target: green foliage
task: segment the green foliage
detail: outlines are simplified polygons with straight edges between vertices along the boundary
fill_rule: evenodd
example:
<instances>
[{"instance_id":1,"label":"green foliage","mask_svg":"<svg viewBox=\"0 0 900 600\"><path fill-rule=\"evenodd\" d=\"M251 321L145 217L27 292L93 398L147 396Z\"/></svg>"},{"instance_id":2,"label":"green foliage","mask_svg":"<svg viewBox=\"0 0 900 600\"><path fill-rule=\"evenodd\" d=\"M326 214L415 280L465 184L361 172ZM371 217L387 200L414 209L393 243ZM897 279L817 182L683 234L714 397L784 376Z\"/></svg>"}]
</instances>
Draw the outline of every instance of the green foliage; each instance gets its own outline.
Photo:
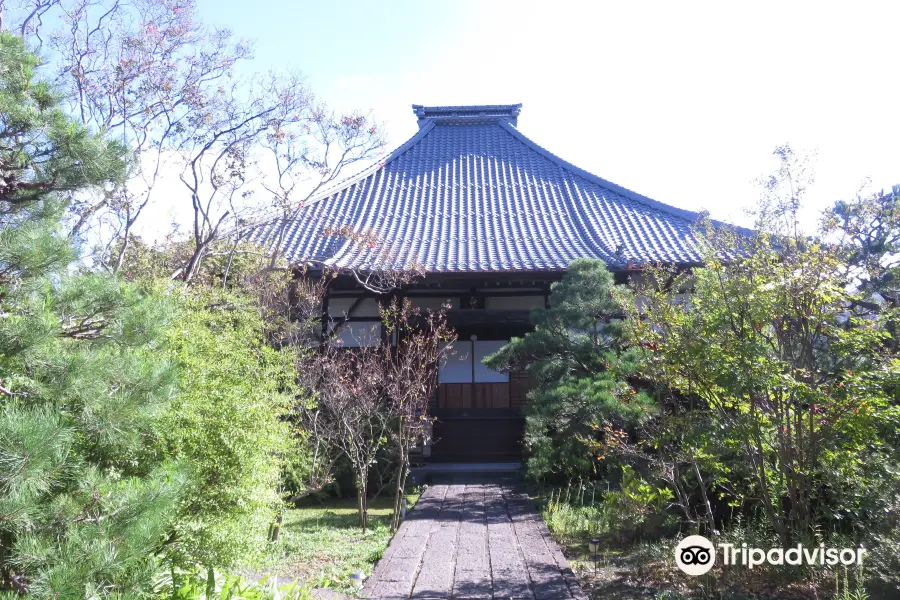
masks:
<instances>
[{"instance_id":1,"label":"green foliage","mask_svg":"<svg viewBox=\"0 0 900 600\"><path fill-rule=\"evenodd\" d=\"M573 541L586 539L609 531L611 526L610 520L603 504L595 504L583 505L551 499L542 512L542 516L548 527L555 535L561 538Z\"/></svg>"},{"instance_id":2,"label":"green foliage","mask_svg":"<svg viewBox=\"0 0 900 600\"><path fill-rule=\"evenodd\" d=\"M585 484L580 483L577 487L560 488L552 492L542 512L549 528L558 535L573 540L598 537L619 542L633 540L648 533L655 535L659 533L659 527L669 520L665 512L673 494L668 488L655 486L636 474L631 467L625 466L622 470L621 479L617 488L611 489L604 482Z\"/></svg>"},{"instance_id":3,"label":"green foliage","mask_svg":"<svg viewBox=\"0 0 900 600\"><path fill-rule=\"evenodd\" d=\"M0 524L3 568L27 578L28 586L38 596L80 597L86 589L117 591L139 590L152 573L153 551L161 541L178 485L166 465L146 452L154 437L158 416L174 392L174 373L160 353L160 329L167 323L170 310L166 300L113 279L97 275L48 275L21 281L3 299L4 319L0 320L0 376L4 390L0 403Z\"/></svg>"},{"instance_id":4,"label":"green foliage","mask_svg":"<svg viewBox=\"0 0 900 600\"><path fill-rule=\"evenodd\" d=\"M642 299L629 305L628 332L645 354L644 375L665 385L674 402L702 416L701 436L691 436L691 456L707 457L695 465L737 504L759 507L784 544L819 527L875 527L898 496L897 462L899 413L895 397L900 363L892 348L890 327L895 321L890 305L876 311L862 298L846 261L849 248L802 235L797 220L800 184L793 154L783 147L777 154L783 162L779 171L767 184L757 231L749 237L703 224L703 267L686 274L663 268L650 268L635 293ZM689 286L690 302L682 302L676 292Z\"/></svg>"},{"instance_id":5,"label":"green foliage","mask_svg":"<svg viewBox=\"0 0 900 600\"><path fill-rule=\"evenodd\" d=\"M209 249L210 253L198 268L191 282L195 285L250 290L264 283L282 284L275 272L265 273L271 259L269 250L246 240L235 247L234 240L222 239L211 243ZM118 272L128 280L146 280L169 279L180 274L182 268L193 252L191 240L172 231L159 243L149 244L136 234L130 234L127 246L123 247L124 242L118 242L109 252L97 247L94 252L106 269L113 270L118 259L119 251L123 251L122 262ZM277 260L276 266L287 270L285 261Z\"/></svg>"},{"instance_id":6,"label":"green foliage","mask_svg":"<svg viewBox=\"0 0 900 600\"><path fill-rule=\"evenodd\" d=\"M672 292L658 285L645 287L640 293L647 300L633 320L635 337L647 353L647 373L685 395L695 397L708 411L713 430L723 428L719 454L736 453L746 461L740 471L754 484L740 493L761 499L771 521L787 537L789 527L809 528L820 517L861 509L868 493L871 460L893 451L881 434L897 426L898 414L886 390L890 380L896 376L897 362L884 352L885 330L881 319L861 318L845 308L852 298L843 287L837 260L828 249L818 244L799 244L781 238L775 251L770 237L760 233L746 258L725 264L709 253L704 268L695 270L689 310L683 310L672 300ZM665 273L652 272L653 281L664 281ZM829 513L815 515L827 506Z\"/></svg>"},{"instance_id":7,"label":"green foliage","mask_svg":"<svg viewBox=\"0 0 900 600\"><path fill-rule=\"evenodd\" d=\"M573 262L562 281L552 284L549 308L533 309L534 331L521 338L516 338L484 362L491 368L505 370L524 367L534 386L529 396L525 442L528 453L527 473L534 479L588 477L596 474L599 459L593 452L593 443L605 425L612 424L618 428L636 425L653 412L654 405L648 396L636 390L626 379L638 369L637 354L624 343L620 324L615 320L623 311L612 294L613 278L602 261L582 259Z\"/></svg>"},{"instance_id":8,"label":"green foliage","mask_svg":"<svg viewBox=\"0 0 900 600\"><path fill-rule=\"evenodd\" d=\"M881 191L838 202L823 214L822 228L827 237L835 241L842 260L848 267L848 276L852 278L856 288L868 300L873 300L877 303L889 302L896 307L900 302L900 184L887 191Z\"/></svg>"},{"instance_id":9,"label":"green foliage","mask_svg":"<svg viewBox=\"0 0 900 600\"><path fill-rule=\"evenodd\" d=\"M64 203L60 193L80 191L120 178L124 174L121 149L64 118L49 87L32 80L38 62L15 37L0 32L0 116L4 137L0 160L4 182L0 194L0 369L0 584L37 597L74 598L137 595L148 589L156 568L155 555L164 537L181 480L175 466L147 451L155 442L158 419L174 392L175 372L161 353L161 335L172 310L165 298L103 275L75 273L67 269L74 253L59 228Z\"/></svg>"},{"instance_id":10,"label":"green foliage","mask_svg":"<svg viewBox=\"0 0 900 600\"><path fill-rule=\"evenodd\" d=\"M157 597L178 600L313 600L314 596L311 588L296 581L280 585L277 578L265 578L258 582L252 582L235 575L228 575L217 578L214 589L209 590L205 579L190 573L177 578L173 583L171 576L156 586L165 591Z\"/></svg>"},{"instance_id":11,"label":"green foliage","mask_svg":"<svg viewBox=\"0 0 900 600\"><path fill-rule=\"evenodd\" d=\"M843 576L843 587L841 584L841 578L840 573L836 573L835 578L835 600L869 600L870 596L867 592L863 583L864 580L862 568L855 579L855 583L852 589L850 583L851 577L849 576L845 566Z\"/></svg>"},{"instance_id":12,"label":"green foliage","mask_svg":"<svg viewBox=\"0 0 900 600\"><path fill-rule=\"evenodd\" d=\"M288 424L280 418L289 412L294 374L292 351L272 349L265 341L263 324L256 304L240 294L197 288L181 288L177 318L167 334L168 357L180 367L180 392L163 418L161 433L165 455L189 464L192 481L178 507L172 554L176 562L228 568L239 559L249 558L260 552L280 501L277 491L283 456L293 445Z\"/></svg>"},{"instance_id":13,"label":"green foliage","mask_svg":"<svg viewBox=\"0 0 900 600\"><path fill-rule=\"evenodd\" d=\"M40 58L28 51L20 38L8 32L0 32L0 138L0 170L3 174L0 190L0 202L5 203L3 212L38 201L44 201L54 194L77 192L98 184L121 180L125 174L126 152L122 146L92 133L66 115L59 107L60 96L48 83L35 80L35 71L40 64Z\"/></svg>"},{"instance_id":14,"label":"green foliage","mask_svg":"<svg viewBox=\"0 0 900 600\"><path fill-rule=\"evenodd\" d=\"M657 403L631 419L606 404L602 423L575 412L584 404L586 386L564 382L581 368L580 353L557 343L564 335L545 336L530 347L523 339L509 345L494 359L527 357L521 364L537 364L560 383L539 385L534 397L540 405L561 407L550 414L572 414L600 426L591 439L571 429L557 438L545 434L553 428L539 427L541 467L548 470L577 453L573 438L585 442L595 455L612 458L625 466L620 483L605 473L611 489L585 504L584 492L551 498L544 515L555 534L575 539L607 534L618 544L647 532L654 518L681 509L681 531L711 533L723 540L760 547L827 542L836 547L865 546L869 551L866 574L831 573L816 569L785 571L769 568L739 583L747 589L798 585L821 591L836 583L837 598L866 598L865 578L896 587L900 553L897 543L900 501L900 412L898 339L897 254L900 226L897 189L839 203L825 215L817 235L805 236L797 220L807 167L786 146L775 150L781 167L765 181L755 232L737 232L704 219L697 225L702 266L689 270L650 265L634 276L629 290L613 290L625 313L617 347L641 354L628 381L645 381ZM718 594L733 584L711 574L706 583L690 582L692 590ZM590 303L582 301L577 311L590 311ZM560 396L547 403L547 389ZM672 548L666 540L667 562Z\"/></svg>"}]
</instances>

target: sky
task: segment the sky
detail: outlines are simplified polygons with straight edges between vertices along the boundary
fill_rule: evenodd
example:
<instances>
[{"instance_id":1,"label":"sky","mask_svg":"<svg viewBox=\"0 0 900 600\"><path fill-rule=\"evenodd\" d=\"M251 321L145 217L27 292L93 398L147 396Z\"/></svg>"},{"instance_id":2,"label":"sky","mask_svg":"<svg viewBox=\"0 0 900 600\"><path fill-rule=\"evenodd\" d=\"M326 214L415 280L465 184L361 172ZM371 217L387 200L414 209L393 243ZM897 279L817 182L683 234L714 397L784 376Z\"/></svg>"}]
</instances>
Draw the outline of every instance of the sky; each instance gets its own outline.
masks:
<instances>
[{"instance_id":1,"label":"sky","mask_svg":"<svg viewBox=\"0 0 900 600\"><path fill-rule=\"evenodd\" d=\"M288 68L302 70L316 94L337 109L371 111L387 132L390 150L418 131L411 104L437 105L523 103L518 126L525 135L565 159L597 175L662 202L692 210L708 209L714 216L746 224L743 210L760 196L755 180L775 169L774 147L789 142L795 150L815 153L816 180L806 199L810 212L855 194L868 179L876 190L900 182L900 109L896 31L900 2L809 3L793 2L718 3L429 1L385 1L199 0L201 18L211 24L229 28L238 36L255 41L256 59L243 68L261 71Z\"/></svg>"}]
</instances>

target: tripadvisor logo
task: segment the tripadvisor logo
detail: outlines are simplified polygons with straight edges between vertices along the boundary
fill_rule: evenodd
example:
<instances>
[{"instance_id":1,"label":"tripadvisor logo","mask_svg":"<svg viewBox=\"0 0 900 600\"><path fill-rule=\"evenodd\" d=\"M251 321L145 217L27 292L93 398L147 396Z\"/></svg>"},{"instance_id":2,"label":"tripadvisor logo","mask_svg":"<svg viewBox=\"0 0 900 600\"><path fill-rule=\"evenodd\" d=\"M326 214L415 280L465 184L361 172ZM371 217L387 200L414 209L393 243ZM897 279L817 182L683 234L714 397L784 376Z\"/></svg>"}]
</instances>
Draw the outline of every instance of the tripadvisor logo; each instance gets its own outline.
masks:
<instances>
[{"instance_id":1,"label":"tripadvisor logo","mask_svg":"<svg viewBox=\"0 0 900 600\"><path fill-rule=\"evenodd\" d=\"M714 566L716 557L715 547L707 538L697 535L693 535L685 538L678 544L675 550L675 558L677 566L684 572L689 575L698 576L706 573Z\"/></svg>"},{"instance_id":2,"label":"tripadvisor logo","mask_svg":"<svg viewBox=\"0 0 900 600\"><path fill-rule=\"evenodd\" d=\"M674 552L676 565L686 574L694 576L705 574L715 565L717 552L721 552L722 565L731 566L744 566L750 569L764 564L775 565L806 565L810 566L861 565L863 556L868 551L864 548L826 548L823 543L816 547L808 548L801 544L787 549L779 548L762 549L748 547L746 543L737 546L729 543L720 543L715 545L704 536L693 535L685 538L677 545Z\"/></svg>"}]
</instances>

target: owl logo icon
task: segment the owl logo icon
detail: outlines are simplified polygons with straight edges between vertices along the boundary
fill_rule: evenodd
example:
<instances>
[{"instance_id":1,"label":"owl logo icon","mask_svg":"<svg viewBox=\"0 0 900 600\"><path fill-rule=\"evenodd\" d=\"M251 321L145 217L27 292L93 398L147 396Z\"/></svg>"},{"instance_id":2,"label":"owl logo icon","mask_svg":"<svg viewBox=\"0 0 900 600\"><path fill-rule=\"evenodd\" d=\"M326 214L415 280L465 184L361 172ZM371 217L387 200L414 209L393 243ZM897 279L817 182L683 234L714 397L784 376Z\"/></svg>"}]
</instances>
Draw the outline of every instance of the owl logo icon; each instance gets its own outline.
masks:
<instances>
[{"instance_id":1,"label":"owl logo icon","mask_svg":"<svg viewBox=\"0 0 900 600\"><path fill-rule=\"evenodd\" d=\"M685 538L676 546L674 552L676 565L685 573L692 576L698 576L706 573L715 565L715 548L711 541L702 536L694 535Z\"/></svg>"}]
</instances>

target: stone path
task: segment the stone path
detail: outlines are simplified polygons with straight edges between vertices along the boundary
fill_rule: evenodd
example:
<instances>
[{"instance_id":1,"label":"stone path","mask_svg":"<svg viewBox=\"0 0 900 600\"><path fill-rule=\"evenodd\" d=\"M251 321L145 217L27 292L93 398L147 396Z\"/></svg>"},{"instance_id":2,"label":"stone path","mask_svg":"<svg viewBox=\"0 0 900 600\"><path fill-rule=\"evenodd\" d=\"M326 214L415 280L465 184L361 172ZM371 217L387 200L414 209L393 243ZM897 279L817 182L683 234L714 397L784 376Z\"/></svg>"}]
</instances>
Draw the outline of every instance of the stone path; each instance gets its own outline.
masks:
<instances>
[{"instance_id":1,"label":"stone path","mask_svg":"<svg viewBox=\"0 0 900 600\"><path fill-rule=\"evenodd\" d=\"M403 523L363 589L363 597L374 599L528 599L533 600L586 599L574 575L535 508L513 479L505 480L496 477L475 483L449 482L430 486Z\"/></svg>"}]
</instances>

